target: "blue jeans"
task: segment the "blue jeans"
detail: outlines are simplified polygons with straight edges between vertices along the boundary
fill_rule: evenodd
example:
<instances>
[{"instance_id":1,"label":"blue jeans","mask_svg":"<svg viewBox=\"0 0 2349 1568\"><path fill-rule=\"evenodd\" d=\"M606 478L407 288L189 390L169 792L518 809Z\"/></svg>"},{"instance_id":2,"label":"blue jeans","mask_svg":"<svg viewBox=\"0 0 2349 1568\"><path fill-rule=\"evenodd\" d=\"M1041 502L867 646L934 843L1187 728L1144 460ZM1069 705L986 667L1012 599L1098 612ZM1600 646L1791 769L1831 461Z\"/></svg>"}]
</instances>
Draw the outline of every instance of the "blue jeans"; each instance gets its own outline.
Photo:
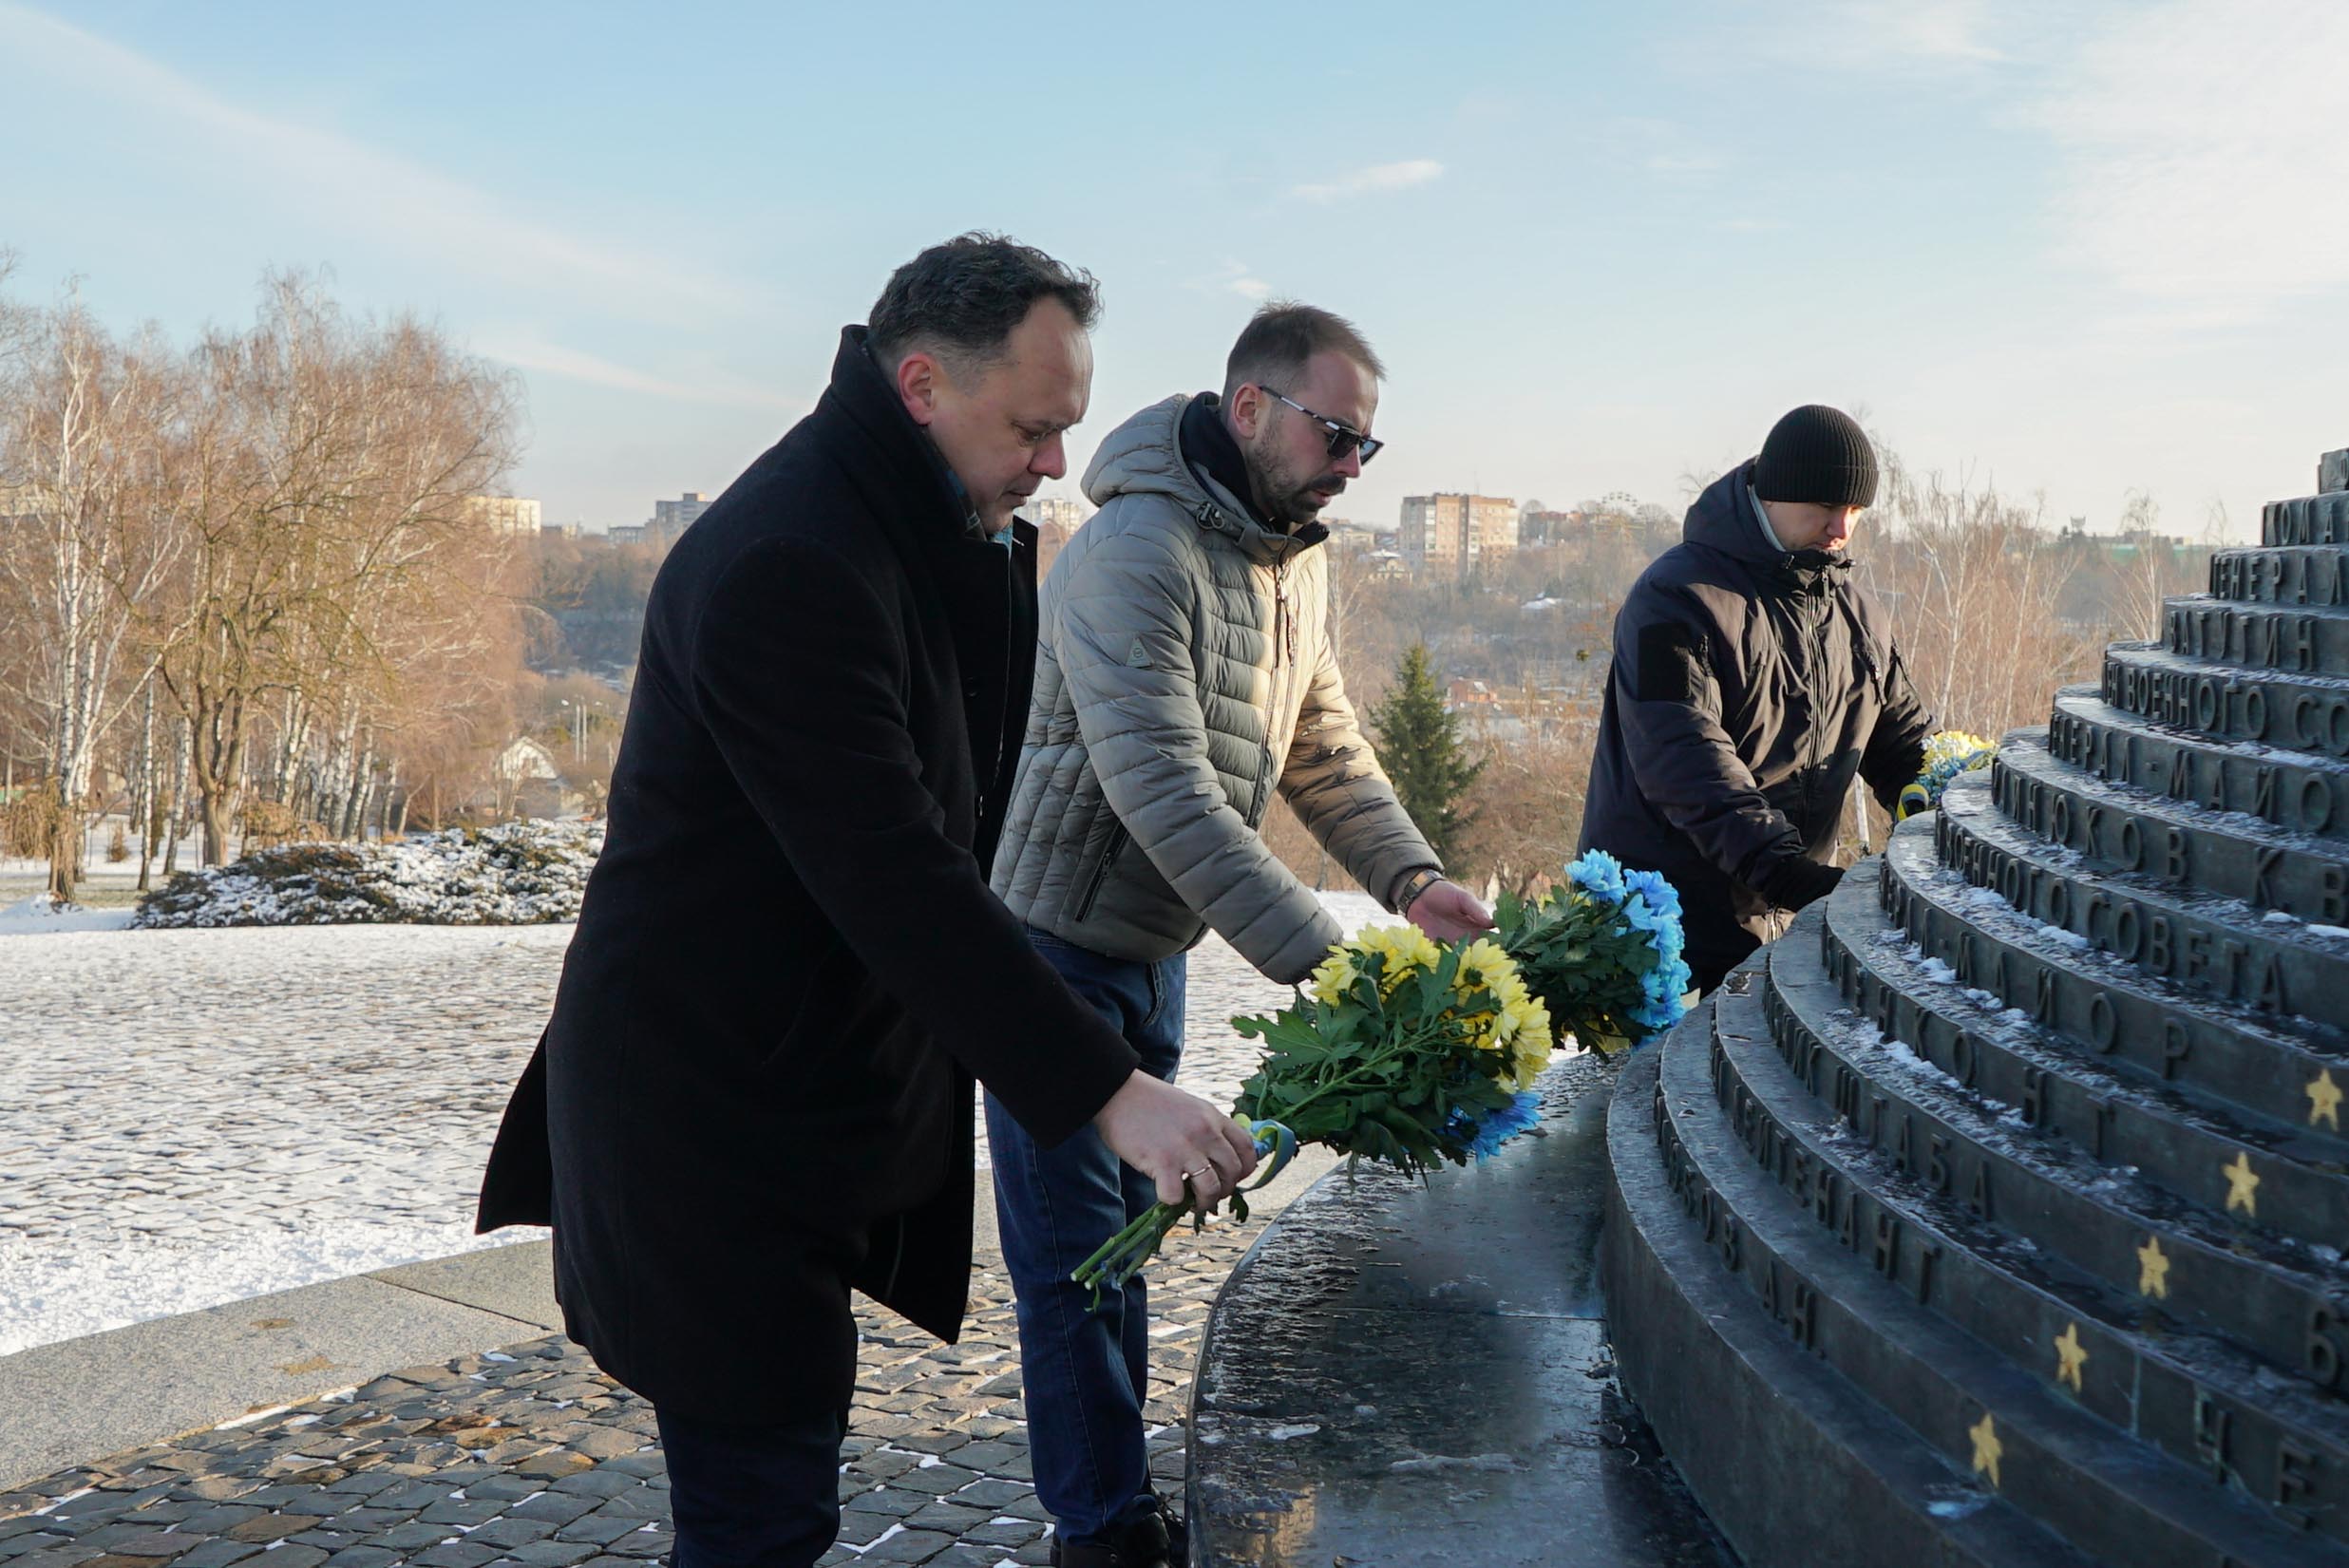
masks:
<instances>
[{"instance_id":1,"label":"blue jeans","mask_svg":"<svg viewBox=\"0 0 2349 1568\"><path fill-rule=\"evenodd\" d=\"M670 1486L677 1568L810 1568L833 1543L839 1531L839 1455L847 1428L847 1411L755 1426L704 1423L674 1415L654 1406Z\"/></svg>"},{"instance_id":2,"label":"blue jeans","mask_svg":"<svg viewBox=\"0 0 2349 1568\"><path fill-rule=\"evenodd\" d=\"M1065 1542L1091 1543L1144 1506L1151 1494L1142 1410L1147 1392L1147 1288L1139 1277L1089 1311L1090 1294L1068 1277L1100 1245L1158 1200L1153 1181L1121 1163L1090 1125L1044 1151L990 1095L985 1106L1005 1267L1014 1287L1034 1487ZM1171 1083L1183 1043L1186 966L1184 954L1151 963L1108 958L1031 929L1030 940L1079 997L1093 1005L1136 1049L1144 1070Z\"/></svg>"}]
</instances>

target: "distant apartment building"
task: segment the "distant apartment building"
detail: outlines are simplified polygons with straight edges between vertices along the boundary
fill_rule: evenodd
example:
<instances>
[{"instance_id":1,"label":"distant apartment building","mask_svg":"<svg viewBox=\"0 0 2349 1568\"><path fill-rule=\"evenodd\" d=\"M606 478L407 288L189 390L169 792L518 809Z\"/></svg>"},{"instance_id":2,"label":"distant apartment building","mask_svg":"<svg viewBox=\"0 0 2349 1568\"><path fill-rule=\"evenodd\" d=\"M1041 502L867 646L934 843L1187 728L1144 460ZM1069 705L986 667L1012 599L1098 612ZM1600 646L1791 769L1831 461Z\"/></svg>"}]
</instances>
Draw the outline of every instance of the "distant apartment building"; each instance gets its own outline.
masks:
<instances>
[{"instance_id":1,"label":"distant apartment building","mask_svg":"<svg viewBox=\"0 0 2349 1568\"><path fill-rule=\"evenodd\" d=\"M1364 555L1382 550L1391 550L1397 540L1394 527L1381 527L1374 523L1326 516L1319 520L1329 531L1329 543L1334 550L1352 555Z\"/></svg>"},{"instance_id":2,"label":"distant apartment building","mask_svg":"<svg viewBox=\"0 0 2349 1568\"><path fill-rule=\"evenodd\" d=\"M1464 579L1477 574L1484 566L1506 560L1518 546L1518 514L1514 500L1460 493L1439 493L1429 496L1408 497L1403 501L1397 544L1400 553L1415 576Z\"/></svg>"},{"instance_id":3,"label":"distant apartment building","mask_svg":"<svg viewBox=\"0 0 2349 1568\"><path fill-rule=\"evenodd\" d=\"M495 535L535 537L540 533L542 522L540 502L535 500L508 497L475 496L464 499L464 512L466 520Z\"/></svg>"},{"instance_id":4,"label":"distant apartment building","mask_svg":"<svg viewBox=\"0 0 2349 1568\"><path fill-rule=\"evenodd\" d=\"M1037 529L1037 567L1039 577L1050 570L1058 554L1095 510L1078 498L1055 496L1032 500L1020 508L1018 514Z\"/></svg>"},{"instance_id":5,"label":"distant apartment building","mask_svg":"<svg viewBox=\"0 0 2349 1568\"><path fill-rule=\"evenodd\" d=\"M576 520L570 523L546 523L541 526L540 535L541 538L559 538L568 540L578 540L581 534L581 525Z\"/></svg>"},{"instance_id":6,"label":"distant apartment building","mask_svg":"<svg viewBox=\"0 0 2349 1568\"><path fill-rule=\"evenodd\" d=\"M1088 520L1093 509L1083 501L1072 497L1054 496L1032 500L1019 509L1021 515L1041 532L1050 529L1058 529L1063 539L1071 535Z\"/></svg>"},{"instance_id":7,"label":"distant apartment building","mask_svg":"<svg viewBox=\"0 0 2349 1568\"><path fill-rule=\"evenodd\" d=\"M607 530L605 537L611 544L617 546L640 545L646 542L648 524L616 525Z\"/></svg>"},{"instance_id":8,"label":"distant apartment building","mask_svg":"<svg viewBox=\"0 0 2349 1568\"><path fill-rule=\"evenodd\" d=\"M682 534L713 501L698 492L685 492L676 500L655 501L653 519L646 526L648 537L657 535L660 541L673 543Z\"/></svg>"}]
</instances>

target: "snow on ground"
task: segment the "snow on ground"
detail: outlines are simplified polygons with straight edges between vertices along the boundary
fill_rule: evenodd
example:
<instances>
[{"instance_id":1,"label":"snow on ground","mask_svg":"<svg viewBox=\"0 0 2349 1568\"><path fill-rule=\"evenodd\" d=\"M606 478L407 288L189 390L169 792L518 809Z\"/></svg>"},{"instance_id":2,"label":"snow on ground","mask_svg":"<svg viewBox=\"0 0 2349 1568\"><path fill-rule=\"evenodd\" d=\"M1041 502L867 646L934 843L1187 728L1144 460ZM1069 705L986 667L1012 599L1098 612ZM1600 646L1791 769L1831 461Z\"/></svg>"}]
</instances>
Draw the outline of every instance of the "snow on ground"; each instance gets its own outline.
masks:
<instances>
[{"instance_id":1,"label":"snow on ground","mask_svg":"<svg viewBox=\"0 0 2349 1568\"><path fill-rule=\"evenodd\" d=\"M549 1008L571 926L481 928L391 926L164 931L22 929L9 911L0 941L0 1353L372 1269L543 1235L528 1229L475 1238L469 1221L483 1162L505 1101ZM1229 1031L1229 1016L1279 1008L1289 997L1212 935L1191 954L1184 1085L1223 1104L1253 1068L1255 1047ZM1348 929L1384 916L1364 895L1324 896Z\"/></svg>"},{"instance_id":2,"label":"snow on ground","mask_svg":"<svg viewBox=\"0 0 2349 1568\"><path fill-rule=\"evenodd\" d=\"M51 935L73 932L126 930L136 916L132 908L91 910L76 905L55 906L46 895L37 895L0 908L0 936Z\"/></svg>"}]
</instances>

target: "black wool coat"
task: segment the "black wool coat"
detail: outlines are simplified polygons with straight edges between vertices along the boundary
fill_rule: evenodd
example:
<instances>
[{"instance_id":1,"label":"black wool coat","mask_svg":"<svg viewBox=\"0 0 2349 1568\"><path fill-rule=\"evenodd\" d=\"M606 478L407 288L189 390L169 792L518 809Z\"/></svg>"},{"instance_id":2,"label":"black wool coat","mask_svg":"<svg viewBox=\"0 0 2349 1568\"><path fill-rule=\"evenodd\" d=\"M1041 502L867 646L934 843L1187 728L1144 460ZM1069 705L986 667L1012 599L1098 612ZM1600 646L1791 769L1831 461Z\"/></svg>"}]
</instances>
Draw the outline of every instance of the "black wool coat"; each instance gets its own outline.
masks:
<instances>
[{"instance_id":1,"label":"black wool coat","mask_svg":"<svg viewBox=\"0 0 2349 1568\"><path fill-rule=\"evenodd\" d=\"M945 468L849 328L818 407L752 465L681 538L656 576L611 794L606 845L590 878L549 1025L508 1109L483 1184L479 1227L551 1222L565 1326L608 1372L662 1406L717 1421L846 1407L853 1359L843 1279L950 1341L959 1332L970 1274L975 1074L1043 1143L1056 1143L1087 1124L1136 1066L1132 1049L1039 958L985 879L1029 704L1035 640L1034 534L1022 524L1013 547L973 537Z\"/></svg>"},{"instance_id":2,"label":"black wool coat","mask_svg":"<svg viewBox=\"0 0 2349 1568\"><path fill-rule=\"evenodd\" d=\"M1711 485L1687 513L1682 542L1657 558L1635 583L1616 619L1610 672L1580 841L1632 866L1661 871L1683 900L1688 961L1699 984L1708 987L1760 944L1783 933L1796 898L1786 888L1817 886L1789 860L1828 861L1851 781L1863 776L1888 810L1919 770L1933 724L1905 672L1882 609L1849 580L1849 560L1822 552L1783 553L1762 535L1749 494L1754 464L1751 461Z\"/></svg>"}]
</instances>

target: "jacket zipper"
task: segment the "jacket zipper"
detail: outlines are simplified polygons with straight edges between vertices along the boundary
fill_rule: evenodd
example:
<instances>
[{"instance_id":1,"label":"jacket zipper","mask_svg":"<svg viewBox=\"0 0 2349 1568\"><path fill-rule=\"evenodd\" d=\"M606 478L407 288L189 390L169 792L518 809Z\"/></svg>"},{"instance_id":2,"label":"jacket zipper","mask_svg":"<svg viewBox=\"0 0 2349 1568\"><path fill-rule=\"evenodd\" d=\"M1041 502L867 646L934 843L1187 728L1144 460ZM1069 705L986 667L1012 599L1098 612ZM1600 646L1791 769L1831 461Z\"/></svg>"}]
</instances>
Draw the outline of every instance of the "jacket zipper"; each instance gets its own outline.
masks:
<instances>
[{"instance_id":1,"label":"jacket zipper","mask_svg":"<svg viewBox=\"0 0 2349 1568\"><path fill-rule=\"evenodd\" d=\"M1815 804L1814 798L1823 753L1823 714L1816 710L1815 705L1823 675L1828 626L1835 613L1832 584L1823 577L1818 584L1822 597L1820 611L1812 631L1812 665L1809 672L1814 707L1808 727L1808 761L1804 771L1802 795L1803 814L1802 831L1808 841Z\"/></svg>"},{"instance_id":2,"label":"jacket zipper","mask_svg":"<svg viewBox=\"0 0 2349 1568\"><path fill-rule=\"evenodd\" d=\"M1273 568L1275 586L1275 618L1272 637L1273 671L1269 705L1265 712L1258 784L1246 825L1257 830L1269 810L1269 802L1275 780L1272 744L1277 717L1284 706L1286 684L1293 677L1295 661L1292 642L1284 674L1283 640L1294 638L1295 630L1286 596L1285 579L1290 558L1284 554Z\"/></svg>"},{"instance_id":3,"label":"jacket zipper","mask_svg":"<svg viewBox=\"0 0 2349 1568\"><path fill-rule=\"evenodd\" d=\"M1079 922L1088 918L1105 887L1110 869L1125 846L1129 835L1121 819L1113 828L1106 843L1103 855L1071 918Z\"/></svg>"},{"instance_id":4,"label":"jacket zipper","mask_svg":"<svg viewBox=\"0 0 2349 1568\"><path fill-rule=\"evenodd\" d=\"M1297 623L1290 620L1290 558L1282 557L1273 564L1273 669L1280 669L1280 651L1285 647L1290 654L1290 664L1297 662Z\"/></svg>"}]
</instances>

